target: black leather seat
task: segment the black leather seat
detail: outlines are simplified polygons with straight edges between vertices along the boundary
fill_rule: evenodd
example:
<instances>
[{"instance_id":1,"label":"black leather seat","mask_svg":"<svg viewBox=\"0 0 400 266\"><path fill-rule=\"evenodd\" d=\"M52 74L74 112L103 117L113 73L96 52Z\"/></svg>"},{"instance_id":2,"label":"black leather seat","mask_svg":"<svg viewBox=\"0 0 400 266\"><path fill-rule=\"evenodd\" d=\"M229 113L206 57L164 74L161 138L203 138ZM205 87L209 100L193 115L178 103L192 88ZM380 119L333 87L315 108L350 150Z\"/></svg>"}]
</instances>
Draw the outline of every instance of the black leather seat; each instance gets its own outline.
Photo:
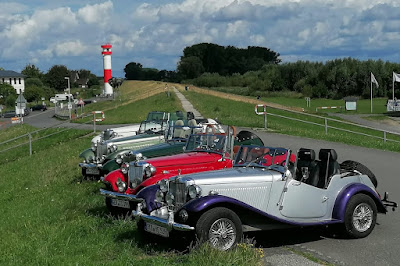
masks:
<instances>
[{"instance_id":1,"label":"black leather seat","mask_svg":"<svg viewBox=\"0 0 400 266\"><path fill-rule=\"evenodd\" d=\"M319 156L320 174L319 181L317 186L321 188L325 188L328 186L330 179L333 175L341 173L340 172L340 166L338 162L337 161L337 154L335 150L333 149L321 149L319 152Z\"/></svg>"},{"instance_id":2,"label":"black leather seat","mask_svg":"<svg viewBox=\"0 0 400 266\"><path fill-rule=\"evenodd\" d=\"M311 149L301 148L298 152L298 156L296 176L296 180L306 183L313 186L317 186L319 181L320 171L319 165L318 164L315 160L316 156L315 151Z\"/></svg>"}]
</instances>

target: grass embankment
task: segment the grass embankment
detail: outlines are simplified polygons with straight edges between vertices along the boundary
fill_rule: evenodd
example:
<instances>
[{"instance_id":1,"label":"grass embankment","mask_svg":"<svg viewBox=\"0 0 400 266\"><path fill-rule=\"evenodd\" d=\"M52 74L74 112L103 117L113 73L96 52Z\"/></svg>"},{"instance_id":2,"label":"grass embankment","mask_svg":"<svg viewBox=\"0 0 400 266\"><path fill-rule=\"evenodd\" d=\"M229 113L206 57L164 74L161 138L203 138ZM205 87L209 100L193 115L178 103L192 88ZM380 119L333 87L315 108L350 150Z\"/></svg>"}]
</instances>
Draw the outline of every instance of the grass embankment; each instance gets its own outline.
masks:
<instances>
[{"instance_id":1,"label":"grass embankment","mask_svg":"<svg viewBox=\"0 0 400 266\"><path fill-rule=\"evenodd\" d=\"M269 115L268 120L267 127L274 132L278 133L331 141L366 147L400 152L400 147L399 143L387 142L370 137L349 133L334 129L329 128L326 136L324 129L324 118L311 117L306 115L293 113L277 109L268 108L269 113L291 117L320 124L322 126L313 125ZM223 124L250 127L264 127L264 120L263 116L259 116L254 113L254 104L226 99L204 94L197 93L189 90L190 91L182 91L195 108L201 112L204 117L216 118ZM336 127L372 135L379 137L383 137L383 133L378 131L363 128L338 122L333 122L329 121L328 125L332 127ZM387 134L387 138L395 139L400 141L400 137L395 135Z\"/></svg>"},{"instance_id":2,"label":"grass embankment","mask_svg":"<svg viewBox=\"0 0 400 266\"><path fill-rule=\"evenodd\" d=\"M129 219L115 219L108 215L104 202L104 198L99 195L100 183L81 180L78 153L87 147L90 140L88 136L81 138L72 138L56 145L50 145L44 150L39 150L31 156L23 156L16 160L10 161L0 166L0 204L1 208L0 231L2 238L0 247L0 265L7 265L169 265L262 265L262 252L247 245L242 245L230 252L219 252L204 246L193 250L186 255L170 251L174 244L171 240L147 241L137 233L135 223ZM66 139L68 133L59 133ZM6 135L11 138L10 132L1 135ZM49 137L48 142L53 143Z\"/></svg>"},{"instance_id":3,"label":"grass embankment","mask_svg":"<svg viewBox=\"0 0 400 266\"><path fill-rule=\"evenodd\" d=\"M307 105L305 98L301 96L301 94L290 92L279 92L277 93L271 93L271 97L261 97L261 100L266 102L302 108L308 112L315 112L317 107L322 107L341 106L343 109L325 109L323 110L319 109L318 112L344 112L352 114L371 114L371 103L370 99L359 99L357 102L357 111L345 111L345 101L342 99L338 100L328 99L311 99L309 108ZM373 98L373 114L381 114L386 112L386 106L387 98ZM209 89L212 90L234 94L242 95L243 93L247 94L248 89L235 87L231 88L227 87L217 87ZM248 98L256 98L254 97L248 96ZM281 94L282 96L278 95Z\"/></svg>"},{"instance_id":4,"label":"grass embankment","mask_svg":"<svg viewBox=\"0 0 400 266\"><path fill-rule=\"evenodd\" d=\"M90 133L90 131L84 130L73 130L66 128L50 128L41 130L26 124L18 125L5 129L1 130L0 141L0 165L12 161L16 160L22 157L29 156L29 137L26 133L31 133L32 149L33 154L43 151L54 145L70 141L71 139L75 139ZM7 142L6 141L14 138L17 139ZM16 138L19 136L23 136L24 137ZM50 135L52 137L45 137ZM13 147L18 146L20 147L13 148Z\"/></svg>"},{"instance_id":5,"label":"grass embankment","mask_svg":"<svg viewBox=\"0 0 400 266\"><path fill-rule=\"evenodd\" d=\"M146 83L137 81L139 82L124 82L120 92L122 93L121 100L117 97L114 101L105 101L91 104L85 107L85 112L89 113L96 110L101 110L105 112L105 118L104 122L98 122L98 124L121 124L138 123L146 119L147 113L158 110L159 111L163 111L174 112L178 110L183 110L181 103L174 93L171 93L170 97L166 97L163 86L161 91L161 84L154 82L148 82ZM93 118L88 116L88 118L75 120L78 123L82 123L87 122Z\"/></svg>"}]
</instances>

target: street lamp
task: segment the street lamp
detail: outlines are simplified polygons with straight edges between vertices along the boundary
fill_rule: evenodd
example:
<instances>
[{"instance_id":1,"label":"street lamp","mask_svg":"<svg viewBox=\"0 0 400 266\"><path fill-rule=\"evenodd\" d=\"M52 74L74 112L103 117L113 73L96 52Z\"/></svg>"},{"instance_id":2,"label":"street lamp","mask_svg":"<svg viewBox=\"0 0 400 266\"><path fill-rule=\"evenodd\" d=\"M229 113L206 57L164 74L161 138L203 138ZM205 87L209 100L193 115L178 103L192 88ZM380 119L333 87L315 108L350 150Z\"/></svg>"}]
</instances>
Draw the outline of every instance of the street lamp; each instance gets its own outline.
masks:
<instances>
[{"instance_id":1,"label":"street lamp","mask_svg":"<svg viewBox=\"0 0 400 266\"><path fill-rule=\"evenodd\" d=\"M68 91L68 102L69 116L70 121L71 119L71 108L72 110L70 95L71 94L70 91L70 78L68 77L64 77L64 80L65 78L68 82L67 85L68 83L67 87Z\"/></svg>"}]
</instances>

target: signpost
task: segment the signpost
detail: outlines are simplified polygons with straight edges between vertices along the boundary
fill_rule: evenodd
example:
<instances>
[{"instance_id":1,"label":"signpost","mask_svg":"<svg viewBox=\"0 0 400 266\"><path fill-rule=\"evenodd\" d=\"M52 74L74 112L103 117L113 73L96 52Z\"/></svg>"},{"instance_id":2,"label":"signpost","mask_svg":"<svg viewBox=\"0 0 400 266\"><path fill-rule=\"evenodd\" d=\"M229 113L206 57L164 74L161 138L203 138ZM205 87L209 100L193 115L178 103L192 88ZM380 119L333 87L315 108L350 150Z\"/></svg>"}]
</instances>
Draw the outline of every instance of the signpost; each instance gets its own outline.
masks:
<instances>
[{"instance_id":1,"label":"signpost","mask_svg":"<svg viewBox=\"0 0 400 266\"><path fill-rule=\"evenodd\" d=\"M105 115L103 111L94 111L92 112L93 116L93 120L94 134L96 131L96 122L104 121L105 117ZM101 117L96 117L96 114L101 114Z\"/></svg>"}]
</instances>

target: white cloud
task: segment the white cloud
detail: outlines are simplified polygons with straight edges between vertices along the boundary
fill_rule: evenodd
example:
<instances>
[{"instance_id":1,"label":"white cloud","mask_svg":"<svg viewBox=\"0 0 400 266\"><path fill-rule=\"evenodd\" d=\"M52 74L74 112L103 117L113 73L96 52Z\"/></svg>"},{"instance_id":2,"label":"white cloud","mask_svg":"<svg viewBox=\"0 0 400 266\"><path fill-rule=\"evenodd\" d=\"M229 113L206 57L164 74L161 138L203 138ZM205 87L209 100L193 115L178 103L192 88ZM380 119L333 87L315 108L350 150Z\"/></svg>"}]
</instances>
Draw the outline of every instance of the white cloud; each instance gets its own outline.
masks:
<instances>
[{"instance_id":1,"label":"white cloud","mask_svg":"<svg viewBox=\"0 0 400 266\"><path fill-rule=\"evenodd\" d=\"M113 10L113 4L110 0L106 2L100 4L88 5L78 10L77 15L80 19L81 19L86 23L91 24L95 24L106 25L111 17Z\"/></svg>"}]
</instances>

